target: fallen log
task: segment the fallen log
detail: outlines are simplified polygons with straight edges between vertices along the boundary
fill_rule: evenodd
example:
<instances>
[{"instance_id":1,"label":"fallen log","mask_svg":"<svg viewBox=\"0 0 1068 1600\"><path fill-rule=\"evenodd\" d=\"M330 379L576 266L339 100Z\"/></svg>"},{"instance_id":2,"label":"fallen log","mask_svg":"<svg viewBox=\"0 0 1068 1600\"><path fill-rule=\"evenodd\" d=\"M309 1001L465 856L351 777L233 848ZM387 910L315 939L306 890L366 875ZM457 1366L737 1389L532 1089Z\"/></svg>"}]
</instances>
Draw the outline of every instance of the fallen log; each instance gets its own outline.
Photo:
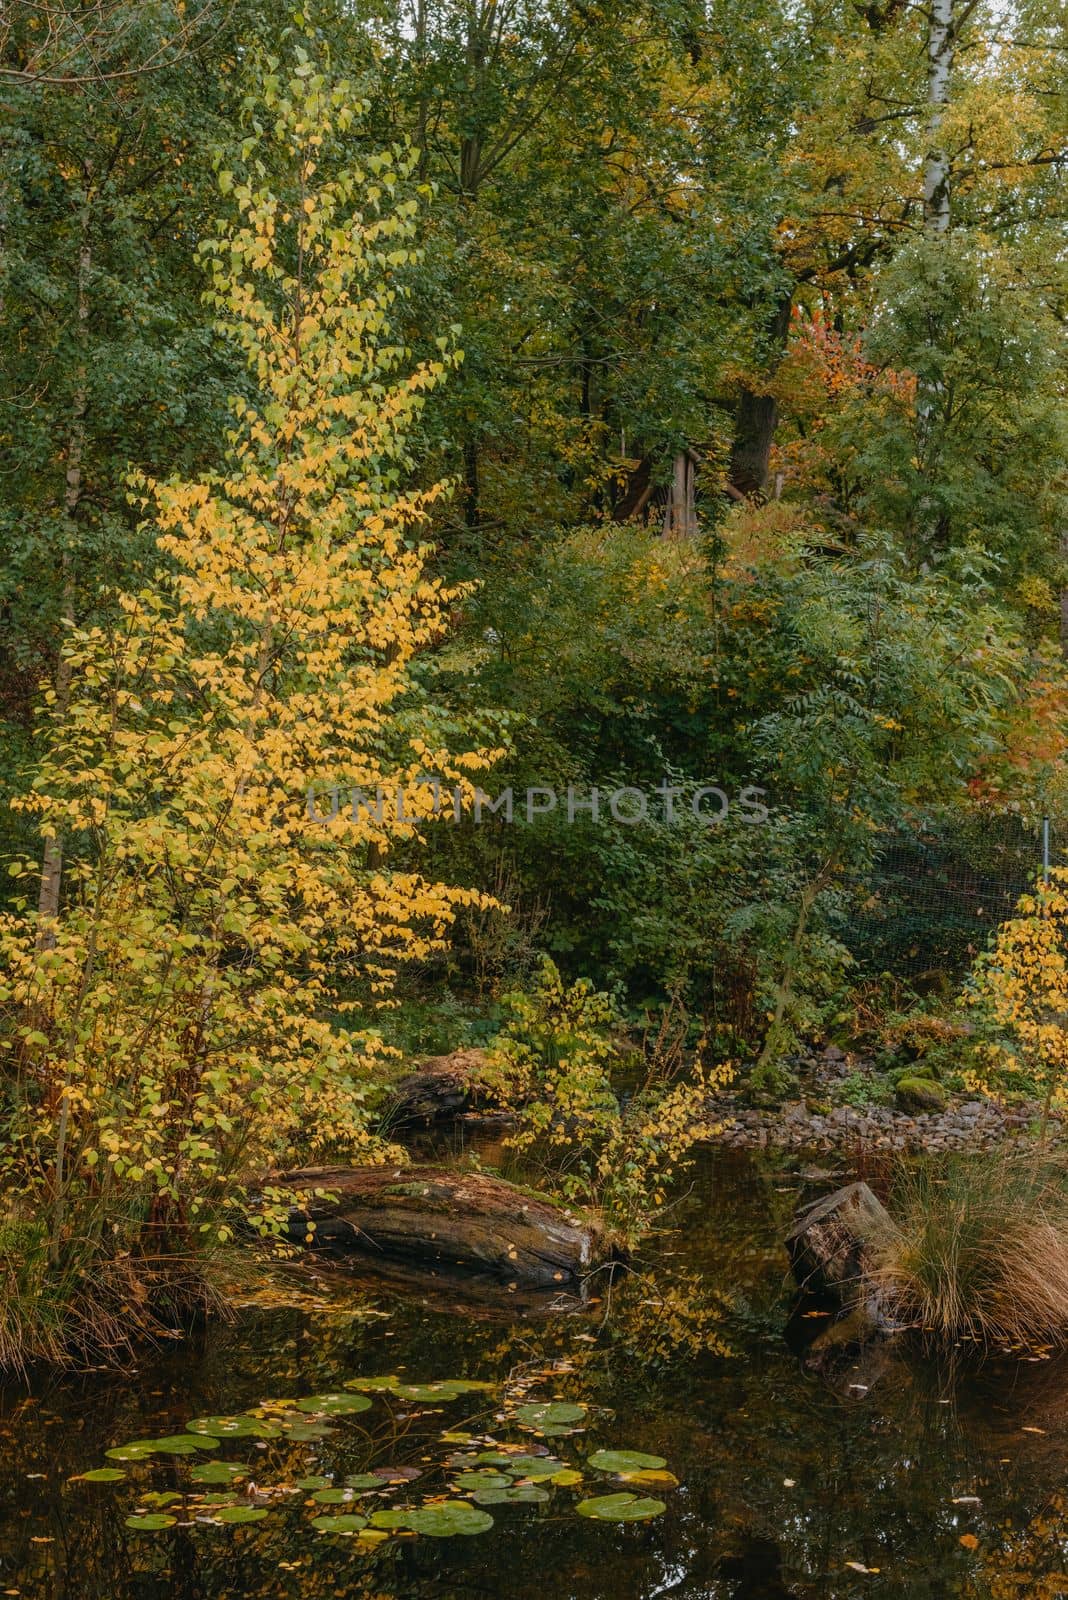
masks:
<instances>
[{"instance_id":1,"label":"fallen log","mask_svg":"<svg viewBox=\"0 0 1068 1600\"><path fill-rule=\"evenodd\" d=\"M494 1175L419 1167L309 1168L272 1176L272 1181L299 1190L301 1203L288 1216L289 1239L330 1247L467 1267L494 1274L503 1281L545 1286L574 1283L615 1254L601 1227L551 1201L528 1194Z\"/></svg>"},{"instance_id":2,"label":"fallen log","mask_svg":"<svg viewBox=\"0 0 1068 1600\"><path fill-rule=\"evenodd\" d=\"M391 1127L427 1125L457 1117L475 1105L486 1064L486 1052L480 1049L457 1050L447 1055L429 1058L393 1085L383 1119L385 1125Z\"/></svg>"}]
</instances>

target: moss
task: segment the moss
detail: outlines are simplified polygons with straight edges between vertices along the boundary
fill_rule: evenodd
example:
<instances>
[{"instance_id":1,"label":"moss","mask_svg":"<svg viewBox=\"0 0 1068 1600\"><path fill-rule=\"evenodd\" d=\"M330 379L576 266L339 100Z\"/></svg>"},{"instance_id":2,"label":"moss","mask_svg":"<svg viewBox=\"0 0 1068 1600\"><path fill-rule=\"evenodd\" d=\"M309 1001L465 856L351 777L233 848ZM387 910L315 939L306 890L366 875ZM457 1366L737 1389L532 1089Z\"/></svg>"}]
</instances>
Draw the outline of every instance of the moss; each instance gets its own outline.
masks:
<instances>
[{"instance_id":1,"label":"moss","mask_svg":"<svg viewBox=\"0 0 1068 1600\"><path fill-rule=\"evenodd\" d=\"M913 1074L899 1080L896 1087L896 1098L899 1108L907 1112L933 1112L945 1110L947 1103L947 1095L945 1090L933 1079Z\"/></svg>"}]
</instances>

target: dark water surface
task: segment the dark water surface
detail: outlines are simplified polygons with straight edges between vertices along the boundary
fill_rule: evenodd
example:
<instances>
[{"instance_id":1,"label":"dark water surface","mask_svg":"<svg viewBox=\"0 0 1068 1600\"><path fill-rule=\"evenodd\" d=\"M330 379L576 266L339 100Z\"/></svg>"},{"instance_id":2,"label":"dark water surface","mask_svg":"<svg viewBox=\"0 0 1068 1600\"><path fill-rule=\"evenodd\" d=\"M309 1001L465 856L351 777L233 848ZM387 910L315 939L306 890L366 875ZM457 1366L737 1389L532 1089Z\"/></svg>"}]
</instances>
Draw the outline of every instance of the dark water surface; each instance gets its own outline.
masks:
<instances>
[{"instance_id":1,"label":"dark water surface","mask_svg":"<svg viewBox=\"0 0 1068 1600\"><path fill-rule=\"evenodd\" d=\"M1040 1360L952 1372L901 1351L875 1353L829 1382L805 1372L796 1343L806 1318L788 1325L792 1301L780 1239L805 1183L774 1163L716 1154L703 1161L672 1218L675 1231L648 1248L647 1275L602 1291L598 1304L548 1317L515 1298L483 1302L446 1283L434 1289L330 1274L293 1273L279 1292L241 1310L236 1323L146 1362L134 1377L95 1376L4 1394L0 1403L0 1593L47 1600L420 1600L447 1596L521 1600L690 1600L844 1600L848 1597L1037 1597L1068 1595L1068 1361ZM664 1456L680 1482L657 1520L620 1527L575 1516L576 1497L620 1486L554 1490L548 1504L492 1506L495 1527L478 1537L392 1538L373 1549L312 1529L304 1495L273 1500L267 1520L245 1527L190 1524L147 1535L124 1526L144 1490L179 1487L189 1472L183 1461L130 1466L126 1483L71 1483L117 1442L178 1432L190 1417L240 1411L261 1401L338 1390L347 1378L397 1372L417 1381L465 1376L529 1387L529 1396L579 1399L590 1407L586 1431L548 1443L571 1465L600 1447L636 1449ZM498 1418L499 1397L466 1396L439 1409L378 1396L369 1412L339 1420L335 1434L300 1444L225 1439L217 1457L248 1462L263 1488L311 1473L340 1478L376 1465L418 1465L431 1486L446 1428L517 1438Z\"/></svg>"}]
</instances>

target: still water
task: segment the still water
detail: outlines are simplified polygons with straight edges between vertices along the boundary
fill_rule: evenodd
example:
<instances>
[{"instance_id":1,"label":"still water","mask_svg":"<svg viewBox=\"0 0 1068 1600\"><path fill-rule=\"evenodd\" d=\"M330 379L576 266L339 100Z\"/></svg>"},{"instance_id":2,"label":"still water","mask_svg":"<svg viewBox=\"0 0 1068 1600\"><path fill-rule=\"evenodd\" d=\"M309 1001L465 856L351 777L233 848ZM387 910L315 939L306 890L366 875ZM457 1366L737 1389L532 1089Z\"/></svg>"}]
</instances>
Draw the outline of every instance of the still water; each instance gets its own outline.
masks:
<instances>
[{"instance_id":1,"label":"still water","mask_svg":"<svg viewBox=\"0 0 1068 1600\"><path fill-rule=\"evenodd\" d=\"M905 1351L878 1351L827 1378L806 1371L801 1343L811 1322L795 1309L780 1241L795 1204L821 1189L775 1160L711 1154L695 1169L665 1233L647 1247L641 1275L593 1288L593 1303L556 1309L459 1285L300 1269L265 1288L234 1287L237 1319L142 1365L134 1376L95 1375L4 1393L0 1413L0 1595L59 1600L420 1600L443 1597L525 1600L844 1600L860 1597L1052 1600L1068 1589L1068 1359L947 1368ZM556 1488L536 1503L492 1505L493 1526L476 1537L383 1536L380 1543L315 1531L310 1521L323 1510L294 1481L337 1483L380 1467L414 1478L361 1494L360 1511L433 1492L447 1455L517 1438L505 1413L509 1397L578 1401L587 1408L584 1429L540 1442L579 1472L596 1449L626 1449L664 1457L679 1486L636 1492L662 1494L667 1509L653 1520L622 1525L576 1516L576 1499L621 1488L617 1481ZM181 1432L190 1418L238 1413L263 1401L341 1391L347 1380L386 1373L416 1382L468 1376L498 1387L434 1405L375 1393L371 1407L316 1438L226 1438L213 1458L245 1466L238 1501L270 1508L254 1525L220 1526L197 1518L184 1458L129 1462L121 1483L71 1481L104 1464L107 1447ZM153 1533L128 1528L126 1518L170 1490L175 1525ZM442 1432L470 1436L474 1444L441 1441Z\"/></svg>"}]
</instances>

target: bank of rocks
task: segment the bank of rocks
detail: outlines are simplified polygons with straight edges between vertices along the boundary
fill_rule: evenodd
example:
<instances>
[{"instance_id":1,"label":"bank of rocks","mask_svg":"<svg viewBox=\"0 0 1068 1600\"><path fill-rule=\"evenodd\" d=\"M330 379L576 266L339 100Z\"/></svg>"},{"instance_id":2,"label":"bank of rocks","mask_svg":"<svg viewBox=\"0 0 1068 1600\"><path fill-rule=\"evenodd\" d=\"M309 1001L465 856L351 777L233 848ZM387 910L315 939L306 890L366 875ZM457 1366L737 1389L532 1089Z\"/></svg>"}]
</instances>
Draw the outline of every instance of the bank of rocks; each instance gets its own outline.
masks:
<instances>
[{"instance_id":1,"label":"bank of rocks","mask_svg":"<svg viewBox=\"0 0 1068 1600\"><path fill-rule=\"evenodd\" d=\"M856 1107L849 1104L814 1110L802 1099L768 1110L740 1107L726 1112L726 1122L717 1142L732 1147L771 1147L816 1150L854 1149L859 1145L890 1151L986 1150L1025 1136L1038 1108L1003 1109L985 1100L969 1100L932 1113L906 1113L887 1106ZM1060 1123L1052 1129L1054 1138L1061 1137Z\"/></svg>"}]
</instances>

